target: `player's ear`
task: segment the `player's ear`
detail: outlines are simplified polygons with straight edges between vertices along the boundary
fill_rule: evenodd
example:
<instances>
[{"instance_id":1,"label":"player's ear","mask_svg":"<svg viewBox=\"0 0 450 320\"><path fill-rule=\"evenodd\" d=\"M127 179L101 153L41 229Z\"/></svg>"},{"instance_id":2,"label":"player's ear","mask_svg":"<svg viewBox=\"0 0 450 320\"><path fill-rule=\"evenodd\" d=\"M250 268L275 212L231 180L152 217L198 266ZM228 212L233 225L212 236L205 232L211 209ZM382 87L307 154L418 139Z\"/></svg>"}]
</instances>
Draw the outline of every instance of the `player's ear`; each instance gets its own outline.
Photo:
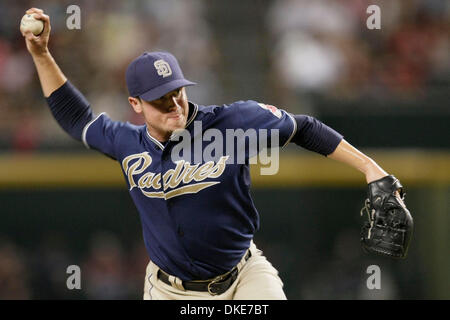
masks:
<instances>
[{"instance_id":1,"label":"player's ear","mask_svg":"<svg viewBox=\"0 0 450 320\"><path fill-rule=\"evenodd\" d=\"M142 101L138 98L132 97L128 97L128 100L131 106L135 112L139 114L142 113Z\"/></svg>"}]
</instances>

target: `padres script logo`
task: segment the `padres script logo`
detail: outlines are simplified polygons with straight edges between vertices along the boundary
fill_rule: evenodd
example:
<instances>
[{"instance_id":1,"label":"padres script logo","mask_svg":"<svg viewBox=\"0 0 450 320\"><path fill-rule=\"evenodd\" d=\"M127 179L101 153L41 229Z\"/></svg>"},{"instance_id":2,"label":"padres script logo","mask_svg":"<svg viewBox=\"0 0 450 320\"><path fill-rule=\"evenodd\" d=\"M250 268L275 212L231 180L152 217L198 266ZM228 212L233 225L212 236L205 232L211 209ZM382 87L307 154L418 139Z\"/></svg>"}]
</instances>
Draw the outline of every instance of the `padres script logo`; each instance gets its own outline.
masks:
<instances>
[{"instance_id":1,"label":"padres script logo","mask_svg":"<svg viewBox=\"0 0 450 320\"><path fill-rule=\"evenodd\" d=\"M128 155L122 162L122 166L130 184L130 192L133 188L138 187L144 195L150 198L158 198L169 199L183 194L196 193L204 189L219 183L221 181L207 182L200 182L208 178L216 178L221 176L225 169L227 160L230 156L222 156L216 164L212 160L201 165L199 164L192 165L184 160L176 161L176 167L165 172L161 178L161 173L145 172L136 182L135 177L145 171L152 163L152 159L148 152L143 153ZM189 185L178 187L182 182ZM199 183L188 184L194 181ZM172 190L166 192L170 187Z\"/></svg>"},{"instance_id":2,"label":"padres script logo","mask_svg":"<svg viewBox=\"0 0 450 320\"><path fill-rule=\"evenodd\" d=\"M172 75L172 71L169 64L165 61L162 59L161 59L154 62L154 67L156 68L158 75L163 76L163 78Z\"/></svg>"}]
</instances>

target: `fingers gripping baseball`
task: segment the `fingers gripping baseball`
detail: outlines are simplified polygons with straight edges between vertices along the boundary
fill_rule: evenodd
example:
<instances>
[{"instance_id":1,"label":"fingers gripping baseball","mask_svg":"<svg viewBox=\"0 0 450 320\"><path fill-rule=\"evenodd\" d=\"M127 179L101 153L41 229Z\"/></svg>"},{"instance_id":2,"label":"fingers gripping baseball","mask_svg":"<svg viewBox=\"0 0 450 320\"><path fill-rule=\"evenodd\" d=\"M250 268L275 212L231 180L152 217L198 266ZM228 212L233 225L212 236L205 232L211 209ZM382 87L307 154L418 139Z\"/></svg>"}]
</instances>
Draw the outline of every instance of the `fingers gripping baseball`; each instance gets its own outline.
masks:
<instances>
[{"instance_id":1,"label":"fingers gripping baseball","mask_svg":"<svg viewBox=\"0 0 450 320\"><path fill-rule=\"evenodd\" d=\"M31 8L26 11L26 13L22 19L20 27L20 30L25 39L27 48L31 55L39 55L48 52L48 46L49 36L51 28L49 16L45 14L43 10L35 8ZM40 31L39 26L41 24L37 21L42 21L43 25L42 31Z\"/></svg>"}]
</instances>

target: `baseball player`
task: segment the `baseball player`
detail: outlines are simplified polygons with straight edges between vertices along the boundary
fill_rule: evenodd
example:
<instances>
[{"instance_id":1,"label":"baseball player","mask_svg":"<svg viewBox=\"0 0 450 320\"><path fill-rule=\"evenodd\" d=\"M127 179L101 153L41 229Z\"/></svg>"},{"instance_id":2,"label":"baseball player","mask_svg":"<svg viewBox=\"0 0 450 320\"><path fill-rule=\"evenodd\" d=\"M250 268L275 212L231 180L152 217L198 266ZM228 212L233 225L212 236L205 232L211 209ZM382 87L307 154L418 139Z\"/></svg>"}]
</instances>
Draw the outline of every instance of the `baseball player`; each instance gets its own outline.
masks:
<instances>
[{"instance_id":1,"label":"baseball player","mask_svg":"<svg viewBox=\"0 0 450 320\"><path fill-rule=\"evenodd\" d=\"M126 81L129 93L128 102L136 113L143 115L146 125L139 126L112 120L104 113L94 115L86 99L63 74L48 50L50 19L42 10L33 8L26 11L44 22L44 30L38 37L29 32L23 32L27 47L36 66L43 92L54 118L66 132L89 148L97 150L120 163L131 196L139 213L143 230L143 236L150 261L147 267L143 299L286 299L282 283L277 271L257 248L252 238L260 223L258 213L250 195L249 158L260 151L259 145L274 147L293 143L332 159L344 162L362 172L370 186L379 183L396 187L391 190L398 202L401 184L387 180L393 178L372 160L345 141L342 135L311 116L291 114L276 107L253 101L240 101L227 105L202 106L189 101L185 87L196 84L185 78L175 56L166 52L145 52L130 63L126 71ZM258 136L257 147L252 149L245 143L224 152L211 152L211 159L200 158L211 146L211 139L198 139L198 125L201 133L212 132L226 136L228 130L267 130L267 136ZM233 160L233 153L245 152L245 162ZM176 154L183 154L174 160L174 150L179 150L182 143L186 148ZM373 222L368 233L375 232ZM373 211L370 203L366 203L366 208ZM374 240L369 234L368 241ZM369 219L375 217L369 213Z\"/></svg>"}]
</instances>

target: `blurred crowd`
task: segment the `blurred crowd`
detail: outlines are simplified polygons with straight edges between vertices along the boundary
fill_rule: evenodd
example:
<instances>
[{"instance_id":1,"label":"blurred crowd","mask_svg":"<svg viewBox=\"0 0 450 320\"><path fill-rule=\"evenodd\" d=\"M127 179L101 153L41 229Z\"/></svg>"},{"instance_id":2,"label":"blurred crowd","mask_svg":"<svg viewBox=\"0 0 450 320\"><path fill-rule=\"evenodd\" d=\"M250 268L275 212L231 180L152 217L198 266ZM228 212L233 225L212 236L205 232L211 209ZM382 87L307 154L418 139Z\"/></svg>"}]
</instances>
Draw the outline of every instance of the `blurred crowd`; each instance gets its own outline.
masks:
<instances>
[{"instance_id":1,"label":"blurred crowd","mask_svg":"<svg viewBox=\"0 0 450 320\"><path fill-rule=\"evenodd\" d=\"M26 151L44 147L82 146L63 133L51 116L43 96L34 66L19 30L20 19L29 7L41 7L50 17L52 26L49 45L51 53L68 79L74 83L88 99L96 113L106 112L114 119L142 124L142 118L135 115L127 101L128 94L125 81L125 70L131 60L146 51L170 51L176 55L185 74L191 80L203 84L189 91L192 100L208 102L215 93L217 81L210 69L215 57L209 28L205 21L204 1L199 0L111 1L100 0L92 1L65 1L43 0L41 1L1 1L0 6L0 97L0 149ZM68 30L66 20L71 14L66 13L67 6L77 3L81 13L81 29Z\"/></svg>"},{"instance_id":2,"label":"blurred crowd","mask_svg":"<svg viewBox=\"0 0 450 320\"><path fill-rule=\"evenodd\" d=\"M1 1L0 7L0 150L24 151L64 146L82 148L79 144L63 133L52 118L43 98L36 72L19 30L19 22L27 7L40 6L51 16L52 25L50 50L65 74L87 97L96 113L107 112L112 118L139 124L144 123L128 106L124 73L129 62L144 51L165 50L173 52L178 58L186 76L201 85L189 88L188 93L191 100L204 104L223 103L228 101L219 101L223 91L220 85L228 70L221 55L220 41L227 30L215 25L210 13L214 3L202 0L108 1L104 0L71 2L65 1L44 0L40 1ZM299 96L318 95L341 99L393 97L416 99L433 89L448 90L450 75L450 3L445 0L397 0L393 1L339 0L268 0L257 2L261 6L265 6L266 24L253 30L263 33L267 43L270 66L266 75L272 89L280 98L280 102L295 109ZM81 9L81 30L70 30L66 27L67 7L76 3ZM381 30L370 30L365 26L369 15L367 7L373 4L380 6ZM247 10L234 10L233 14L240 14L240 19L254 19L255 26L262 23ZM292 101L281 101L290 97Z\"/></svg>"},{"instance_id":3,"label":"blurred crowd","mask_svg":"<svg viewBox=\"0 0 450 320\"><path fill-rule=\"evenodd\" d=\"M371 99L390 98L416 99L425 96L430 89L448 90L450 85L450 3L445 0L397 0L393 1L333 0L278 0L273 3L268 15L268 26L274 46L272 53L273 66L276 80L284 90L292 93L325 95L340 99L367 98ZM366 21L375 13L371 10L367 11L368 5L376 5L380 8L379 15L380 29L368 29Z\"/></svg>"},{"instance_id":4,"label":"blurred crowd","mask_svg":"<svg viewBox=\"0 0 450 320\"><path fill-rule=\"evenodd\" d=\"M84 299L96 300L127 299L142 299L146 266L148 262L148 256L141 240L126 247L114 233L99 231L93 234L85 254L80 256L76 255L77 250L69 246L65 238L60 236L54 237L48 236L35 248L28 248L3 238L0 242L0 300L11 299ZM76 274L67 267L77 265L80 271L80 289L68 287L67 283L71 284L76 283L73 277Z\"/></svg>"},{"instance_id":5,"label":"blurred crowd","mask_svg":"<svg viewBox=\"0 0 450 320\"><path fill-rule=\"evenodd\" d=\"M148 263L148 255L141 241L136 241L130 245L125 245L113 232L97 231L90 240L85 254L77 255L76 250L67 244L67 239L61 236L47 236L35 249L26 248L5 239L0 240L0 300L48 299L131 300L140 300L143 296L145 270ZM308 273L293 272L289 274L288 265L295 270L302 267L293 261L286 265L286 258L299 255L295 247L278 247L272 242L258 242L258 246L276 266L283 265L285 269L280 269L281 275L290 293L296 295L292 299L352 299L377 300L398 299L400 295L398 291L398 279L394 280L394 276L388 264L382 266L383 274L381 281L382 290L368 290L366 284L367 274L363 268L371 264L369 259L363 255L358 242L353 238L354 230L344 230L339 234L329 261L322 261L314 266L312 261L308 261ZM78 266L80 271L80 289L71 287L66 283L73 284L73 271L67 271L69 266Z\"/></svg>"}]
</instances>

